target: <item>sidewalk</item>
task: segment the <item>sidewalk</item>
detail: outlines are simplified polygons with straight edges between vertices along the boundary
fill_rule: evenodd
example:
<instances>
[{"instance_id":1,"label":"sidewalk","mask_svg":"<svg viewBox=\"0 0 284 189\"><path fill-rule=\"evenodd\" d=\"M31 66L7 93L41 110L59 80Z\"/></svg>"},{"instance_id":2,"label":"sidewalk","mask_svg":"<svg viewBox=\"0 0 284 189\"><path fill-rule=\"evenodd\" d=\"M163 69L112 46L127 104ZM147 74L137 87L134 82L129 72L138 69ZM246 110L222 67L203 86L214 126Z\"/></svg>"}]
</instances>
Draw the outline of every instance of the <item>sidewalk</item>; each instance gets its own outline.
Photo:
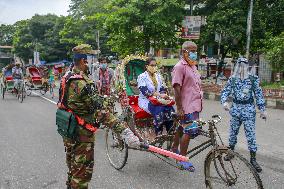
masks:
<instances>
[{"instance_id":1,"label":"sidewalk","mask_svg":"<svg viewBox=\"0 0 284 189\"><path fill-rule=\"evenodd\" d=\"M284 100L282 99L277 99L267 98L266 96L265 100L267 109L268 108L271 108L284 110ZM220 95L221 97L220 93L208 92L204 92L203 98L205 99L219 101L220 103Z\"/></svg>"}]
</instances>

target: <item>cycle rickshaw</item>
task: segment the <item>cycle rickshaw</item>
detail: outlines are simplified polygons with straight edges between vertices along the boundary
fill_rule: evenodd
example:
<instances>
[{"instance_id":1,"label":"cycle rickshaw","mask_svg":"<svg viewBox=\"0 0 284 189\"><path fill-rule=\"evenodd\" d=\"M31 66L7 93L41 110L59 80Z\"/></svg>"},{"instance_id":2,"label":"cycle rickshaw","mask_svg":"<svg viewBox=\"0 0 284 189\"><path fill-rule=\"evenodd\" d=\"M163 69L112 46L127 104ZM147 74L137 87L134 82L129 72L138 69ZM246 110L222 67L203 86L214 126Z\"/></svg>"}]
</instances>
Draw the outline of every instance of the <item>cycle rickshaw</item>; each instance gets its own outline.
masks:
<instances>
[{"instance_id":1,"label":"cycle rickshaw","mask_svg":"<svg viewBox=\"0 0 284 189\"><path fill-rule=\"evenodd\" d=\"M40 69L35 66L28 66L26 70L27 79L26 82L26 92L29 97L31 95L32 91L39 91L43 96L48 90L48 83L44 80L40 71Z\"/></svg>"},{"instance_id":2,"label":"cycle rickshaw","mask_svg":"<svg viewBox=\"0 0 284 189\"><path fill-rule=\"evenodd\" d=\"M16 65L12 64L8 64L5 68L2 69L2 75L0 83L0 88L2 99L6 98L5 97L5 94L9 93L14 94L14 92L16 96L21 103L22 103L25 96L26 95L25 90L24 80L23 79L18 82L16 87L16 91L14 88L14 80L12 74L12 68Z\"/></svg>"},{"instance_id":3,"label":"cycle rickshaw","mask_svg":"<svg viewBox=\"0 0 284 189\"><path fill-rule=\"evenodd\" d=\"M174 128L167 132L157 136L154 139L150 137L154 132L151 115L142 110L138 105L138 99L137 76L145 71L145 63L146 57L142 56L127 56L116 69L115 79L116 83L115 89L116 97L114 97L117 103L113 103L114 111L121 120L126 122L128 126L140 140L141 144L139 148L134 148L130 147L117 135L110 129L106 130L105 138L106 142L106 152L109 162L115 169L120 170L126 165L129 149L134 150L145 151L153 154L170 165L177 168L182 169L176 165L176 161L188 161L193 157L207 149L210 149L204 160L204 178L206 187L217 189L222 188L263 188L262 182L257 172L248 161L239 154L227 148L224 144L217 130L217 123L221 122L221 117L217 115L212 116L212 120L206 121L194 121L198 126L200 137L206 138L206 141L188 151L185 157L170 151L171 146L175 132ZM224 157L228 155L235 157L227 162ZM180 124L178 119L174 118L174 127Z\"/></svg>"}]
</instances>

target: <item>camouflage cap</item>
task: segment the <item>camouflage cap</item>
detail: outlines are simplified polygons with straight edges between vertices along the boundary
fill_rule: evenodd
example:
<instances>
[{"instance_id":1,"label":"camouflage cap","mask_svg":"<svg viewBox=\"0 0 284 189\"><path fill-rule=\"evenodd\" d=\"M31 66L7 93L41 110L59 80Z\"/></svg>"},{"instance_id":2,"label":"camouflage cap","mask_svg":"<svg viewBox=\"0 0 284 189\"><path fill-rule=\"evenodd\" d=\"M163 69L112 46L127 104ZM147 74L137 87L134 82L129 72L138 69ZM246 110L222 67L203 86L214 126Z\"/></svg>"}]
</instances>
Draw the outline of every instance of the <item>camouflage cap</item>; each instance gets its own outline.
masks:
<instances>
[{"instance_id":1,"label":"camouflage cap","mask_svg":"<svg viewBox=\"0 0 284 189\"><path fill-rule=\"evenodd\" d=\"M73 53L82 54L97 54L101 52L98 50L93 50L91 46L92 45L86 44L83 44L79 45L73 48L72 51Z\"/></svg>"}]
</instances>

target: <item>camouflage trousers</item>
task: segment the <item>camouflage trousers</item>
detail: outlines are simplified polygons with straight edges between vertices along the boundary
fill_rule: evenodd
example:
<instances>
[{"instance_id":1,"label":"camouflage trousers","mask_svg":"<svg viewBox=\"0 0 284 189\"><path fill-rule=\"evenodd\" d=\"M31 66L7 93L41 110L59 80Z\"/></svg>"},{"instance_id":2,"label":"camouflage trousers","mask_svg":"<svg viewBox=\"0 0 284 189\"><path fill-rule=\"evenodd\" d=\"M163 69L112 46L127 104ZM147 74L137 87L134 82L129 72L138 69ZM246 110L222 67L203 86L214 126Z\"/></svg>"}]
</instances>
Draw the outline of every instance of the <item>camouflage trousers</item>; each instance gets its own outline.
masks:
<instances>
[{"instance_id":1,"label":"camouflage trousers","mask_svg":"<svg viewBox=\"0 0 284 189\"><path fill-rule=\"evenodd\" d=\"M94 162L94 140L93 142L86 140L87 142L78 141L70 139L64 138L63 140L66 152L66 161L68 168L68 180L66 184L73 189L87 189L90 181L92 177ZM108 114L105 119L99 120L109 128L111 128L115 133L120 134L127 126L123 123L119 123L116 117L112 114ZM100 116L99 114L95 116Z\"/></svg>"},{"instance_id":2,"label":"camouflage trousers","mask_svg":"<svg viewBox=\"0 0 284 189\"><path fill-rule=\"evenodd\" d=\"M73 189L87 189L92 176L94 164L94 142L80 142L69 139L64 138L63 140L66 152L66 161L68 168L68 177L67 186L69 186Z\"/></svg>"}]
</instances>

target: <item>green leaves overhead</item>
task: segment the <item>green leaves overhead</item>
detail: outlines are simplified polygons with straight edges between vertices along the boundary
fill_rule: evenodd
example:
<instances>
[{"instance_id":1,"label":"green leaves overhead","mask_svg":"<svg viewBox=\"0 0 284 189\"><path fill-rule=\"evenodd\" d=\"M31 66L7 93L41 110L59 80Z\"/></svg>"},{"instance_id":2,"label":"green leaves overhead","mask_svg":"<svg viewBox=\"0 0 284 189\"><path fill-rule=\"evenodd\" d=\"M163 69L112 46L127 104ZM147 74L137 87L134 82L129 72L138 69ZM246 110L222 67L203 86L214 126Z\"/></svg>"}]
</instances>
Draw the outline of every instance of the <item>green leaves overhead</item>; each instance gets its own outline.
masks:
<instances>
[{"instance_id":1,"label":"green leaves overhead","mask_svg":"<svg viewBox=\"0 0 284 189\"><path fill-rule=\"evenodd\" d=\"M100 13L98 17L101 21L109 34L109 39L108 43L111 47L113 51L123 55L129 54L137 52L142 53L149 52L150 47L159 48L167 46L166 44L170 44L170 46L176 46L175 30L175 26L180 24L183 16L184 16L184 5L183 1L173 0L169 0L165 1L161 0L133 0L129 1L119 0L112 0L106 7L106 13Z\"/></svg>"},{"instance_id":2,"label":"green leaves overhead","mask_svg":"<svg viewBox=\"0 0 284 189\"><path fill-rule=\"evenodd\" d=\"M67 57L66 52L68 47L60 42L59 31L62 29L65 22L65 17L59 17L55 15L47 14L49 15L35 15L30 19L17 22L14 26L15 28L15 33L13 37L13 44L15 52L17 55L27 61L28 59L33 58L33 52L36 48L40 52L40 56L41 60L49 61L56 61L68 58Z\"/></svg>"},{"instance_id":3,"label":"green leaves overhead","mask_svg":"<svg viewBox=\"0 0 284 189\"><path fill-rule=\"evenodd\" d=\"M0 27L0 45L12 45L14 32L15 32L15 29L13 25L7 25L1 24Z\"/></svg>"},{"instance_id":4,"label":"green leaves overhead","mask_svg":"<svg viewBox=\"0 0 284 189\"><path fill-rule=\"evenodd\" d=\"M238 0L230 1L232 0L221 0L217 1L213 0L204 0L197 6L195 14L199 15L206 16L207 25L203 26L201 32L201 38L199 41L200 44L217 44L214 40L215 32L222 33L222 47L234 53L245 53L247 20L250 1ZM253 20L251 42L251 53L256 53L264 46L263 40L268 32L272 33L274 36L280 34L284 29L284 24L283 20L284 14L284 0L271 1L269 0L254 0L253 13Z\"/></svg>"},{"instance_id":5,"label":"green leaves overhead","mask_svg":"<svg viewBox=\"0 0 284 189\"><path fill-rule=\"evenodd\" d=\"M105 55L116 53L122 56L135 53L146 53L153 49L171 48L176 49L182 40L177 38L177 28L180 28L183 17L187 14L184 8L189 1L181 0L71 0L69 12L69 16L65 17L59 17L55 15L36 15L30 19L17 22L13 25L0 25L0 45L14 45L16 54L26 60L33 57L33 52L36 47L41 55L41 59L48 61L55 61L67 58L72 48L78 44L85 43L92 45L94 49L98 48L98 42L97 33L100 32L99 43L101 52ZM249 1L239 0L194 0L195 8L193 14L206 17L207 24L202 26L200 39L195 41L201 46L217 46L218 44L214 39L216 33L222 33L221 52L223 59L227 53L233 54L244 53L246 44L246 39L247 17L249 5ZM280 35L284 28L284 0L271 1L269 0L254 0L252 33L251 40L251 53L259 52L264 50L268 53L266 47L270 39Z\"/></svg>"},{"instance_id":6,"label":"green leaves overhead","mask_svg":"<svg viewBox=\"0 0 284 189\"><path fill-rule=\"evenodd\" d=\"M279 36L273 37L272 38L271 34L267 34L267 39L265 42L265 51L267 55L268 60L269 60L273 70L276 72L284 72L284 32L282 32Z\"/></svg>"}]
</instances>

